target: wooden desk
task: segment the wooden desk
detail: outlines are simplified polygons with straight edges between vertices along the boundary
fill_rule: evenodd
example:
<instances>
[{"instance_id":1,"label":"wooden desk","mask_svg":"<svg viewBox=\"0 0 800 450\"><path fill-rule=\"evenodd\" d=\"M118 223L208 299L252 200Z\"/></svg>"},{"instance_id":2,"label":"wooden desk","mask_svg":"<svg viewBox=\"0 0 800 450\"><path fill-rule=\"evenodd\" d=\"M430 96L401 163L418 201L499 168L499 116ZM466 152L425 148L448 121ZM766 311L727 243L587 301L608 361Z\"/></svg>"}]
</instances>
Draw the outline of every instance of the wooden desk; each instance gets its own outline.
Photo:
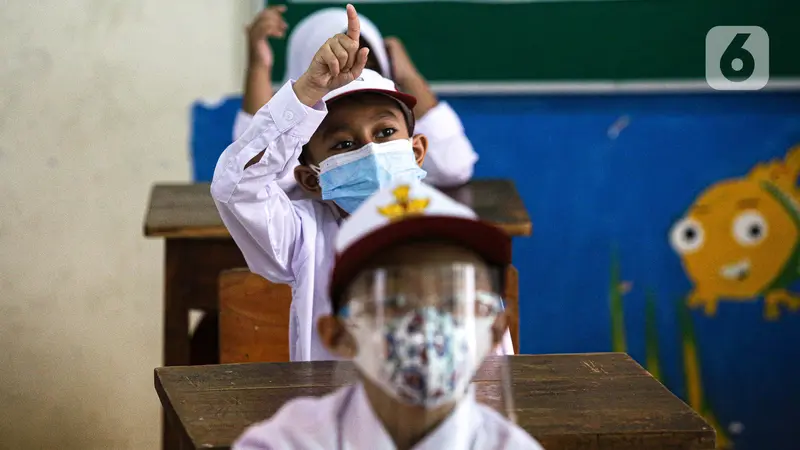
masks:
<instances>
[{"instance_id":1,"label":"wooden desk","mask_svg":"<svg viewBox=\"0 0 800 450\"><path fill-rule=\"evenodd\" d=\"M650 450L663 449L702 450L715 448L715 431L702 418L660 384L626 354L597 354L518 356L507 357L511 366L515 407L519 425L539 440L547 450ZM300 363L263 363L161 368L155 370L155 386L169 420L179 426L183 449L227 449L247 426L270 417L286 402L298 396L321 396L357 378L352 363L325 362ZM499 365L503 357L490 357L476 376L476 390L479 400L499 410L501 406L498 395Z\"/></svg>"},{"instance_id":2,"label":"wooden desk","mask_svg":"<svg viewBox=\"0 0 800 450\"><path fill-rule=\"evenodd\" d=\"M145 237L165 238L164 314L163 361L165 366L190 365L189 310L194 309L212 313L218 310L217 279L222 270L246 267L246 262L224 225L212 200L208 183L191 184L157 184L152 189L144 226ZM453 198L471 207L482 219L495 223L513 236L526 236L531 234L531 221L513 182L509 180L475 180L463 186L445 191ZM165 434L166 443L173 439Z\"/></svg>"}]
</instances>

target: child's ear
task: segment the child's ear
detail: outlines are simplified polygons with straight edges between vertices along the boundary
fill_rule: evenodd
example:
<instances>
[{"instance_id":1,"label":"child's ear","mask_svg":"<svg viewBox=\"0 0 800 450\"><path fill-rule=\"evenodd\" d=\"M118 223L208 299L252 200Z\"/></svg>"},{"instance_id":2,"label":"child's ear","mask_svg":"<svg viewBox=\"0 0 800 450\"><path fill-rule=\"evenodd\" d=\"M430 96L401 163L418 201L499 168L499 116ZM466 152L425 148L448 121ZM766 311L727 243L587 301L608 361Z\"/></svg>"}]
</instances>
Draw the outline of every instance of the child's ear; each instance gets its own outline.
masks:
<instances>
[{"instance_id":1,"label":"child's ear","mask_svg":"<svg viewBox=\"0 0 800 450\"><path fill-rule=\"evenodd\" d=\"M498 315L494 322L492 326L492 348L496 348L502 341L506 330L508 322L506 312L504 311Z\"/></svg>"},{"instance_id":2,"label":"child's ear","mask_svg":"<svg viewBox=\"0 0 800 450\"><path fill-rule=\"evenodd\" d=\"M298 184L305 192L314 196L321 196L321 188L319 184L319 178L317 173L309 167L301 164L294 168L294 177Z\"/></svg>"},{"instance_id":3,"label":"child's ear","mask_svg":"<svg viewBox=\"0 0 800 450\"><path fill-rule=\"evenodd\" d=\"M424 161L428 146L428 141L426 136L422 134L418 134L413 136L412 143L413 150L416 158L417 164L421 167Z\"/></svg>"},{"instance_id":4,"label":"child's ear","mask_svg":"<svg viewBox=\"0 0 800 450\"><path fill-rule=\"evenodd\" d=\"M317 325L320 338L325 348L334 355L344 358L351 359L355 357L357 350L357 346L354 339L341 322L338 317L326 315L319 318Z\"/></svg>"}]
</instances>

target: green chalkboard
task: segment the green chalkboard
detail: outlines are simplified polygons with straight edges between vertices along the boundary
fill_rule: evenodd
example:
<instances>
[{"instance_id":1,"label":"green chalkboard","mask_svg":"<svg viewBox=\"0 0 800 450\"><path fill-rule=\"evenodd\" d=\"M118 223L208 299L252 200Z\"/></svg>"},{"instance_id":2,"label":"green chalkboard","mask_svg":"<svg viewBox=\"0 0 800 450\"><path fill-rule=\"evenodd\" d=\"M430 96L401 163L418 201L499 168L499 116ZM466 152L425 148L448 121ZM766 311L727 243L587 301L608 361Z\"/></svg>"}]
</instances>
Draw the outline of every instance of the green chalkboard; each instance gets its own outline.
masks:
<instances>
[{"instance_id":1,"label":"green chalkboard","mask_svg":"<svg viewBox=\"0 0 800 450\"><path fill-rule=\"evenodd\" d=\"M395 35L401 38L421 72L432 82L527 82L597 80L625 81L648 80L703 80L705 67L704 56L706 32L716 25L757 25L769 32L771 78L787 78L800 76L800 2L791 0L598 0L564 1L501 2L403 2L399 1L354 3L359 11L376 23L385 36ZM341 3L289 3L286 18L290 26L318 8L345 5ZM283 75L284 41L273 41L277 63L274 74L279 78Z\"/></svg>"}]
</instances>

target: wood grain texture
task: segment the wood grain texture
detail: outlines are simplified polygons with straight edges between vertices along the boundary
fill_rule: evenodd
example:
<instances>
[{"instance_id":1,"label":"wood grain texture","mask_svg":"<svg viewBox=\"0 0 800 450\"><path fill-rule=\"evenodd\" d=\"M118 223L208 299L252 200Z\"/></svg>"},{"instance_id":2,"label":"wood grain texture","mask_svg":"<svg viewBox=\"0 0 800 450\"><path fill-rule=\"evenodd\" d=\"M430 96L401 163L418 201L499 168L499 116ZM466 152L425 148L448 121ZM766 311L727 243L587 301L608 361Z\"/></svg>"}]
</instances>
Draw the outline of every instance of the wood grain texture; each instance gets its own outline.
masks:
<instances>
[{"instance_id":1,"label":"wood grain texture","mask_svg":"<svg viewBox=\"0 0 800 450\"><path fill-rule=\"evenodd\" d=\"M291 288L287 285L273 283L245 269L223 271L220 277L219 293L220 305L219 327L220 363L253 362L288 362L290 357L289 342L290 307L292 299Z\"/></svg>"},{"instance_id":2,"label":"wood grain texture","mask_svg":"<svg viewBox=\"0 0 800 450\"><path fill-rule=\"evenodd\" d=\"M166 239L165 248L163 351L164 366L188 365L190 359L189 311L193 309L214 311L218 308L217 291L217 281L220 271L234 267L240 267L246 264L240 251L231 239ZM179 440L176 427L170 424L168 418L163 420L162 429L162 449L175 449Z\"/></svg>"},{"instance_id":3,"label":"wood grain texture","mask_svg":"<svg viewBox=\"0 0 800 450\"><path fill-rule=\"evenodd\" d=\"M547 450L628 450L707 450L715 447L715 432L702 418L660 384L626 354L603 354L549 355L507 357L513 381L514 405L519 425L540 441ZM227 449L247 426L270 417L286 402L299 396L317 396L326 394L357 379L354 367L350 362L319 361L299 363L262 363L160 368L155 371L156 390L171 421L179 426L186 448ZM501 365L506 357L490 357L475 376L477 399L501 411Z\"/></svg>"},{"instance_id":4,"label":"wood grain texture","mask_svg":"<svg viewBox=\"0 0 800 450\"><path fill-rule=\"evenodd\" d=\"M207 182L195 184L156 184L152 189L144 226L144 235L150 237L207 238L231 238L217 211L210 194L210 186ZM523 202L512 180L474 180L458 188L444 189L443 191L458 201L471 207L481 218L494 224L503 229L512 236L529 236L533 227Z\"/></svg>"}]
</instances>

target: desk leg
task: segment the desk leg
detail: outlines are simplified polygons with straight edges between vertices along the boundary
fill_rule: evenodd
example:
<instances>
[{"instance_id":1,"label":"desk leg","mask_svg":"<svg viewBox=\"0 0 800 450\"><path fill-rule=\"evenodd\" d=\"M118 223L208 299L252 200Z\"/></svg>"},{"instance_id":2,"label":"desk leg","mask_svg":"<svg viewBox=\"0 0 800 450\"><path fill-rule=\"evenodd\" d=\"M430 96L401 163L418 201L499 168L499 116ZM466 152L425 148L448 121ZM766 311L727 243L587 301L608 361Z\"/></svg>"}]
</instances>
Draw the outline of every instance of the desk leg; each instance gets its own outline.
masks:
<instances>
[{"instance_id":1,"label":"desk leg","mask_svg":"<svg viewBox=\"0 0 800 450\"><path fill-rule=\"evenodd\" d=\"M164 366L191 365L191 338L189 334L189 310L194 309L215 313L218 309L218 278L222 270L246 267L246 262L233 240L229 238L209 239L182 239L168 238L165 242L164 340L163 347ZM179 424L170 424L166 418L162 418L163 439L162 446L164 450L180 449L180 434Z\"/></svg>"},{"instance_id":2,"label":"desk leg","mask_svg":"<svg viewBox=\"0 0 800 450\"><path fill-rule=\"evenodd\" d=\"M508 266L505 275L505 287L504 298L506 306L508 325L511 336L515 354L521 354L520 348L519 335L519 275L517 269L513 266Z\"/></svg>"},{"instance_id":3,"label":"desk leg","mask_svg":"<svg viewBox=\"0 0 800 450\"><path fill-rule=\"evenodd\" d=\"M188 280L184 279L185 271L181 266L185 259L182 251L184 247L179 241L166 239L165 263L164 322L164 340L163 357L165 366L188 365L190 352L189 343L189 307L186 294Z\"/></svg>"},{"instance_id":4,"label":"desk leg","mask_svg":"<svg viewBox=\"0 0 800 450\"><path fill-rule=\"evenodd\" d=\"M185 247L180 241L167 239L165 243L164 316L163 356L164 366L189 365L189 307L186 301L187 297L185 293L186 285L183 278L184 271L180 264L186 261L182 251ZM181 449L180 435L162 412L162 449L167 450Z\"/></svg>"}]
</instances>

